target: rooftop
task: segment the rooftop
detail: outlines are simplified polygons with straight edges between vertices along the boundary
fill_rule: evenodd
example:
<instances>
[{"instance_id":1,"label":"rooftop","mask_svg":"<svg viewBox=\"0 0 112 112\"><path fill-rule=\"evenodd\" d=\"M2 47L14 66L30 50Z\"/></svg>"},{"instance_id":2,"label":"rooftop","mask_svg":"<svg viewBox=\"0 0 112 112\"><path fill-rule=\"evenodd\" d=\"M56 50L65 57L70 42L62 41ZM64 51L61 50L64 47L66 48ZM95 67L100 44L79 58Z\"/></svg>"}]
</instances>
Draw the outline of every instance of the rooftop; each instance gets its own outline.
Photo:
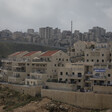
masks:
<instances>
[{"instance_id":1,"label":"rooftop","mask_svg":"<svg viewBox=\"0 0 112 112\"><path fill-rule=\"evenodd\" d=\"M11 56L16 56L26 51L19 51L21 52L17 52L10 55Z\"/></svg>"},{"instance_id":2,"label":"rooftop","mask_svg":"<svg viewBox=\"0 0 112 112\"><path fill-rule=\"evenodd\" d=\"M42 56L51 56L59 51L60 50L56 50L54 51L48 51L41 55Z\"/></svg>"},{"instance_id":3,"label":"rooftop","mask_svg":"<svg viewBox=\"0 0 112 112\"><path fill-rule=\"evenodd\" d=\"M40 51L32 51L28 53L23 56L30 56Z\"/></svg>"}]
</instances>

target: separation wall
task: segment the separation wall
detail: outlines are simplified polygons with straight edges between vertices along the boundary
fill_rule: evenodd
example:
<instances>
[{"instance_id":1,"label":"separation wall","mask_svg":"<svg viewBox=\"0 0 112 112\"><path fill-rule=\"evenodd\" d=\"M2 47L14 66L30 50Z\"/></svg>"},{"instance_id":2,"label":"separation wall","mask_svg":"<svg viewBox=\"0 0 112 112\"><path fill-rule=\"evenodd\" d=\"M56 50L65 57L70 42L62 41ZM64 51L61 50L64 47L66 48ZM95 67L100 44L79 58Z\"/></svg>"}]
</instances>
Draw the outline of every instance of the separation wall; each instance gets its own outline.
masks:
<instances>
[{"instance_id":1,"label":"separation wall","mask_svg":"<svg viewBox=\"0 0 112 112\"><path fill-rule=\"evenodd\" d=\"M111 94L112 94L112 86L94 86L93 88L93 92L98 93Z\"/></svg>"},{"instance_id":2,"label":"separation wall","mask_svg":"<svg viewBox=\"0 0 112 112\"><path fill-rule=\"evenodd\" d=\"M41 87L37 86L39 87L35 86L36 87L30 86L21 85L7 84L1 84L4 85L6 87L10 88L11 89L19 92L23 94L28 94L32 96L35 96L41 94Z\"/></svg>"},{"instance_id":3,"label":"separation wall","mask_svg":"<svg viewBox=\"0 0 112 112\"><path fill-rule=\"evenodd\" d=\"M43 97L47 97L52 99L58 101L73 105L78 107L92 109L112 109L112 95L106 94L99 94L93 93L87 92L89 93L74 92L57 90L45 89L41 89L41 96Z\"/></svg>"},{"instance_id":4,"label":"separation wall","mask_svg":"<svg viewBox=\"0 0 112 112\"><path fill-rule=\"evenodd\" d=\"M49 89L62 90L72 91L76 89L76 85L72 84L61 83L47 82L46 81L45 85L48 86Z\"/></svg>"}]
</instances>

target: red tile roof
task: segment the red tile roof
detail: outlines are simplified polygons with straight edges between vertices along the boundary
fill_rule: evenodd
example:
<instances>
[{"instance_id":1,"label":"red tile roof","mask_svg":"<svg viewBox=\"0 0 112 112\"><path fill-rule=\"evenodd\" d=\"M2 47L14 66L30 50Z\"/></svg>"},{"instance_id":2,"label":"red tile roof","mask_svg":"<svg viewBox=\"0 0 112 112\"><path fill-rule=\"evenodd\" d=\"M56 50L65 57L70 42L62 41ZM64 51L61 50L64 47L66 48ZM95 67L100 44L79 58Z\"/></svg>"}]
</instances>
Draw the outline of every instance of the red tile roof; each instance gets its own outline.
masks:
<instances>
[{"instance_id":1,"label":"red tile roof","mask_svg":"<svg viewBox=\"0 0 112 112\"><path fill-rule=\"evenodd\" d=\"M32 51L28 53L23 56L30 56L40 51Z\"/></svg>"},{"instance_id":2,"label":"red tile roof","mask_svg":"<svg viewBox=\"0 0 112 112\"><path fill-rule=\"evenodd\" d=\"M26 51L19 51L21 52L17 52L11 55L12 56L16 56Z\"/></svg>"},{"instance_id":3,"label":"red tile roof","mask_svg":"<svg viewBox=\"0 0 112 112\"><path fill-rule=\"evenodd\" d=\"M16 54L20 52L16 52L12 54L9 55L12 56Z\"/></svg>"},{"instance_id":4,"label":"red tile roof","mask_svg":"<svg viewBox=\"0 0 112 112\"><path fill-rule=\"evenodd\" d=\"M56 50L54 51L48 51L41 55L42 56L51 56L60 50Z\"/></svg>"}]
</instances>

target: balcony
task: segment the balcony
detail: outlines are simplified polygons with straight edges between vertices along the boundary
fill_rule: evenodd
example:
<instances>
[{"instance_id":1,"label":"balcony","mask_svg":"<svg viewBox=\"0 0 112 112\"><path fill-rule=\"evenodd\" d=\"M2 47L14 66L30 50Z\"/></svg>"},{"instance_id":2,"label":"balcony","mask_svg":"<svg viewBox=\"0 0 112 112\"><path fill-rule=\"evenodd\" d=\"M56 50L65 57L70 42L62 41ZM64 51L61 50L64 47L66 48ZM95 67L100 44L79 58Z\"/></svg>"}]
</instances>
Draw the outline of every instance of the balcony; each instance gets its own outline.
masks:
<instances>
[{"instance_id":1,"label":"balcony","mask_svg":"<svg viewBox=\"0 0 112 112\"><path fill-rule=\"evenodd\" d=\"M9 76L11 77L8 77L8 82L11 83L18 84L22 84L22 81L20 77L13 76Z\"/></svg>"},{"instance_id":2,"label":"balcony","mask_svg":"<svg viewBox=\"0 0 112 112\"><path fill-rule=\"evenodd\" d=\"M25 79L41 79L36 76L29 76Z\"/></svg>"},{"instance_id":3,"label":"balcony","mask_svg":"<svg viewBox=\"0 0 112 112\"><path fill-rule=\"evenodd\" d=\"M43 71L32 71L31 74L45 74L47 72Z\"/></svg>"},{"instance_id":4,"label":"balcony","mask_svg":"<svg viewBox=\"0 0 112 112\"><path fill-rule=\"evenodd\" d=\"M86 79L85 82L87 83L91 83L91 80L90 79Z\"/></svg>"},{"instance_id":5,"label":"balcony","mask_svg":"<svg viewBox=\"0 0 112 112\"><path fill-rule=\"evenodd\" d=\"M68 74L68 77L74 79L82 79L82 76L80 76L73 74L75 75L71 74Z\"/></svg>"},{"instance_id":6,"label":"balcony","mask_svg":"<svg viewBox=\"0 0 112 112\"><path fill-rule=\"evenodd\" d=\"M106 79L106 77L104 76L95 76L95 75L91 77L90 80L100 80L98 81L102 80L105 81Z\"/></svg>"},{"instance_id":7,"label":"balcony","mask_svg":"<svg viewBox=\"0 0 112 112\"><path fill-rule=\"evenodd\" d=\"M14 72L27 72L24 70L14 70Z\"/></svg>"},{"instance_id":8,"label":"balcony","mask_svg":"<svg viewBox=\"0 0 112 112\"><path fill-rule=\"evenodd\" d=\"M92 76L93 75L92 72L85 72L85 76Z\"/></svg>"},{"instance_id":9,"label":"balcony","mask_svg":"<svg viewBox=\"0 0 112 112\"><path fill-rule=\"evenodd\" d=\"M2 59L1 62L12 62L14 60L10 59Z\"/></svg>"}]
</instances>

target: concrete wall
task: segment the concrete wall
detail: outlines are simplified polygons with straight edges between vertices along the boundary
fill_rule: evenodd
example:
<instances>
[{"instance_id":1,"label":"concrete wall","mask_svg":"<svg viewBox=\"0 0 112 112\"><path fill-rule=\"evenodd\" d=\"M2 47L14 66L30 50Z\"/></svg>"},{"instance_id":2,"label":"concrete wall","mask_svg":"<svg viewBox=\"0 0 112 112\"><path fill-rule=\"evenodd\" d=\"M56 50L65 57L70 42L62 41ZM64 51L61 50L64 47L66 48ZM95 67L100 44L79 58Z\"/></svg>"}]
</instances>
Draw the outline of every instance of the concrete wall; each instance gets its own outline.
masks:
<instances>
[{"instance_id":1,"label":"concrete wall","mask_svg":"<svg viewBox=\"0 0 112 112\"><path fill-rule=\"evenodd\" d=\"M98 93L111 94L112 94L112 86L93 86L93 92Z\"/></svg>"},{"instance_id":2,"label":"concrete wall","mask_svg":"<svg viewBox=\"0 0 112 112\"><path fill-rule=\"evenodd\" d=\"M112 108L112 95L102 94L89 93L73 92L68 91L54 90L46 89L42 89L41 92L42 97L47 97L52 99L58 101L73 105L78 107L92 109L106 109L110 108L108 109Z\"/></svg>"},{"instance_id":3,"label":"concrete wall","mask_svg":"<svg viewBox=\"0 0 112 112\"><path fill-rule=\"evenodd\" d=\"M72 91L76 89L76 85L72 84L61 83L47 82L46 81L45 85L48 86L49 90L50 89L63 90Z\"/></svg>"},{"instance_id":4,"label":"concrete wall","mask_svg":"<svg viewBox=\"0 0 112 112\"><path fill-rule=\"evenodd\" d=\"M32 86L19 85L9 84L3 84L4 86L16 91L17 91L23 94L28 94L32 96L35 96L40 94L41 92L41 87L34 86L36 87Z\"/></svg>"}]
</instances>

